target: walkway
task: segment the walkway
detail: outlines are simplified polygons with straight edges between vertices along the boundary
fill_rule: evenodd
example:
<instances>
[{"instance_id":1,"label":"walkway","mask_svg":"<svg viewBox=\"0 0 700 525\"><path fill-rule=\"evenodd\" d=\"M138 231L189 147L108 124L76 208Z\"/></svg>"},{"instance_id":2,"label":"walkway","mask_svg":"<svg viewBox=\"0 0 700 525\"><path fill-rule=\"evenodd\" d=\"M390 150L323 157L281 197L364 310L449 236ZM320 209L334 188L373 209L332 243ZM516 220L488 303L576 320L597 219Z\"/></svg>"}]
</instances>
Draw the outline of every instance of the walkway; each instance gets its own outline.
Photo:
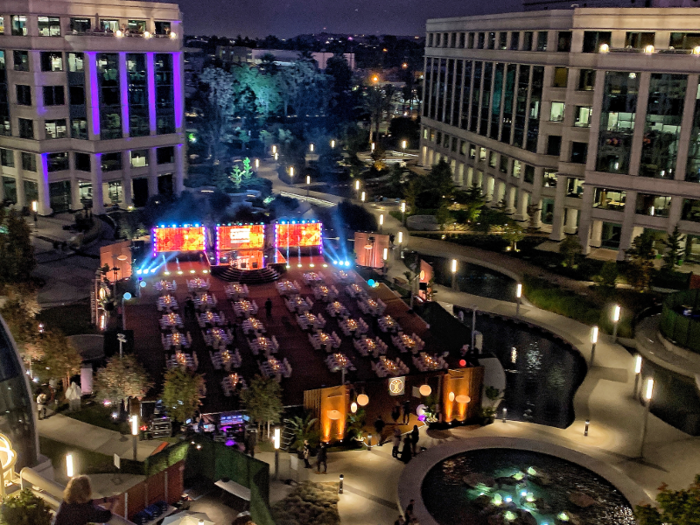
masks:
<instances>
[{"instance_id":1,"label":"walkway","mask_svg":"<svg viewBox=\"0 0 700 525\"><path fill-rule=\"evenodd\" d=\"M660 315L656 315L645 318L636 326L635 333L636 348L643 357L653 362L678 374L695 379L700 377L700 364L668 350L662 343L658 334Z\"/></svg>"}]
</instances>

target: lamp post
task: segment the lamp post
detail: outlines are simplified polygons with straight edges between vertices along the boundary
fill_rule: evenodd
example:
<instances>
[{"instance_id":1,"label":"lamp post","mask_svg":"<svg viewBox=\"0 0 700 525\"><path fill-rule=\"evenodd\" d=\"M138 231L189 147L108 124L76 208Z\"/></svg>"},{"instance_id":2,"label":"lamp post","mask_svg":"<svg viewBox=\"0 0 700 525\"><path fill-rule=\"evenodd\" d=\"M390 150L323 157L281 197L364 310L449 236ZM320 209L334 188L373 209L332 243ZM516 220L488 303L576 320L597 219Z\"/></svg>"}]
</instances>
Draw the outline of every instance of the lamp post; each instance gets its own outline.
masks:
<instances>
[{"instance_id":1,"label":"lamp post","mask_svg":"<svg viewBox=\"0 0 700 525\"><path fill-rule=\"evenodd\" d=\"M371 153L374 153L375 149L375 144L373 141L371 144Z\"/></svg>"},{"instance_id":2,"label":"lamp post","mask_svg":"<svg viewBox=\"0 0 700 525\"><path fill-rule=\"evenodd\" d=\"M596 346L598 339L599 331L598 326L593 326L591 332L591 343L592 345L591 350L591 354L589 368L592 368L594 365L594 361Z\"/></svg>"},{"instance_id":3,"label":"lamp post","mask_svg":"<svg viewBox=\"0 0 700 525\"><path fill-rule=\"evenodd\" d=\"M294 168L292 165L290 168L290 174L291 182L293 185L294 172Z\"/></svg>"},{"instance_id":4,"label":"lamp post","mask_svg":"<svg viewBox=\"0 0 700 525\"><path fill-rule=\"evenodd\" d=\"M137 449L139 429L138 415L133 415L131 418L131 430L133 441L133 457L134 461L137 461Z\"/></svg>"},{"instance_id":5,"label":"lamp post","mask_svg":"<svg viewBox=\"0 0 700 525\"><path fill-rule=\"evenodd\" d=\"M310 186L311 179L309 174L306 178L307 190L307 196L309 196Z\"/></svg>"},{"instance_id":6,"label":"lamp post","mask_svg":"<svg viewBox=\"0 0 700 525\"><path fill-rule=\"evenodd\" d=\"M126 322L125 305L125 301L129 301L132 297L131 293L127 291L123 294L122 299L121 312L122 310L122 330L126 330ZM120 354L121 352L121 346L120 348Z\"/></svg>"},{"instance_id":7,"label":"lamp post","mask_svg":"<svg viewBox=\"0 0 700 525\"><path fill-rule=\"evenodd\" d=\"M310 152L313 153L314 151L314 145L312 142L309 147L310 148Z\"/></svg>"},{"instance_id":8,"label":"lamp post","mask_svg":"<svg viewBox=\"0 0 700 525\"><path fill-rule=\"evenodd\" d=\"M405 225L405 219L406 203L404 200L401 204L402 221L402 225L406 226Z\"/></svg>"},{"instance_id":9,"label":"lamp post","mask_svg":"<svg viewBox=\"0 0 700 525\"><path fill-rule=\"evenodd\" d=\"M123 333L119 333L118 332L117 337L119 344L120 360L123 356L123 344L127 342L127 340L124 334Z\"/></svg>"},{"instance_id":10,"label":"lamp post","mask_svg":"<svg viewBox=\"0 0 700 525\"><path fill-rule=\"evenodd\" d=\"M388 252L389 252L388 248L384 248L383 251L383 272L385 277L388 271Z\"/></svg>"},{"instance_id":11,"label":"lamp post","mask_svg":"<svg viewBox=\"0 0 700 525\"><path fill-rule=\"evenodd\" d=\"M453 290L457 290L456 280L456 276L458 263L456 259L453 259L451 263L452 282L451 285Z\"/></svg>"},{"instance_id":12,"label":"lamp post","mask_svg":"<svg viewBox=\"0 0 700 525\"><path fill-rule=\"evenodd\" d=\"M260 165L260 160L256 158L255 161L255 166L256 170L259 169Z\"/></svg>"},{"instance_id":13,"label":"lamp post","mask_svg":"<svg viewBox=\"0 0 700 525\"><path fill-rule=\"evenodd\" d=\"M38 230L38 203L35 199L35 201L32 201L32 208L35 227L35 232L39 231Z\"/></svg>"},{"instance_id":14,"label":"lamp post","mask_svg":"<svg viewBox=\"0 0 700 525\"><path fill-rule=\"evenodd\" d=\"M68 478L72 478L75 474L74 461L73 454L67 454L66 457L66 474Z\"/></svg>"},{"instance_id":15,"label":"lamp post","mask_svg":"<svg viewBox=\"0 0 700 525\"><path fill-rule=\"evenodd\" d=\"M644 446L647 429L649 412L650 412L650 407L653 395L654 385L654 378L647 378L646 385L644 390L643 397L646 402L645 412L643 421L641 437L640 456L642 459L644 456Z\"/></svg>"},{"instance_id":16,"label":"lamp post","mask_svg":"<svg viewBox=\"0 0 700 525\"><path fill-rule=\"evenodd\" d=\"M617 335L619 322L621 314L621 306L616 304L613 310L613 314L612 318L614 326L613 327L613 343L616 343L617 339Z\"/></svg>"},{"instance_id":17,"label":"lamp post","mask_svg":"<svg viewBox=\"0 0 700 525\"><path fill-rule=\"evenodd\" d=\"M381 233L383 229L384 219L384 214L380 214L379 219L379 232Z\"/></svg>"},{"instance_id":18,"label":"lamp post","mask_svg":"<svg viewBox=\"0 0 700 525\"><path fill-rule=\"evenodd\" d=\"M336 145L336 142L334 138L333 140L331 140L330 144L332 149L334 149Z\"/></svg>"},{"instance_id":19,"label":"lamp post","mask_svg":"<svg viewBox=\"0 0 700 525\"><path fill-rule=\"evenodd\" d=\"M273 442L275 453L275 475L274 479L277 480L279 479L279 460L280 438L280 427L275 427L274 431L274 435Z\"/></svg>"},{"instance_id":20,"label":"lamp post","mask_svg":"<svg viewBox=\"0 0 700 525\"><path fill-rule=\"evenodd\" d=\"M407 154L405 153L407 146L407 142L406 140L402 140L401 145L403 152L404 157Z\"/></svg>"},{"instance_id":21,"label":"lamp post","mask_svg":"<svg viewBox=\"0 0 700 525\"><path fill-rule=\"evenodd\" d=\"M522 284L518 282L516 289L516 297L517 301L516 306L516 317L519 317L520 313L520 308L522 296Z\"/></svg>"},{"instance_id":22,"label":"lamp post","mask_svg":"<svg viewBox=\"0 0 700 525\"><path fill-rule=\"evenodd\" d=\"M361 196L361 202L364 203L366 198L366 194L365 191L362 191Z\"/></svg>"},{"instance_id":23,"label":"lamp post","mask_svg":"<svg viewBox=\"0 0 700 525\"><path fill-rule=\"evenodd\" d=\"M633 397L636 397L637 395L642 369L643 363L643 359L641 355L637 354L635 358L635 380L633 393Z\"/></svg>"},{"instance_id":24,"label":"lamp post","mask_svg":"<svg viewBox=\"0 0 700 525\"><path fill-rule=\"evenodd\" d=\"M355 186L356 196L359 200L360 183L360 180L356 180L355 182Z\"/></svg>"}]
</instances>

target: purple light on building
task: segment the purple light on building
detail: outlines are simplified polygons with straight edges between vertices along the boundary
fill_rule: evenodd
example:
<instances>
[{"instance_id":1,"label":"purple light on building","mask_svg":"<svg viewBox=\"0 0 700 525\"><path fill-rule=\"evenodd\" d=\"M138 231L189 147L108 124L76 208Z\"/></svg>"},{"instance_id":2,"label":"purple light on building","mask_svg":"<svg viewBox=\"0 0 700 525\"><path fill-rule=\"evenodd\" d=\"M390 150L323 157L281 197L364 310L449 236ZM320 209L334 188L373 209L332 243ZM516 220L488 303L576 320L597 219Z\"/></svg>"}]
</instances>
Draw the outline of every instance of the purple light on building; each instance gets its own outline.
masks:
<instances>
[{"instance_id":1,"label":"purple light on building","mask_svg":"<svg viewBox=\"0 0 700 525\"><path fill-rule=\"evenodd\" d=\"M126 53L120 52L119 66L120 68L119 76L122 111L122 124L124 133L129 134L130 127L129 114L128 85L128 78L126 68ZM124 66L124 71L122 71L122 66Z\"/></svg>"},{"instance_id":2,"label":"purple light on building","mask_svg":"<svg viewBox=\"0 0 700 525\"><path fill-rule=\"evenodd\" d=\"M146 53L147 59L148 94L149 115L150 129L151 133L155 135L156 129L156 98L154 53L150 52Z\"/></svg>"},{"instance_id":3,"label":"purple light on building","mask_svg":"<svg viewBox=\"0 0 700 525\"><path fill-rule=\"evenodd\" d=\"M96 52L86 52L88 59L91 101L90 101L92 113L92 120L93 134L99 137L100 133L99 95L97 72Z\"/></svg>"},{"instance_id":4,"label":"purple light on building","mask_svg":"<svg viewBox=\"0 0 700 525\"><path fill-rule=\"evenodd\" d=\"M174 100L175 126L176 130L180 130L182 127L184 113L183 104L183 95L180 62L181 56L181 52L173 53L173 78Z\"/></svg>"}]
</instances>

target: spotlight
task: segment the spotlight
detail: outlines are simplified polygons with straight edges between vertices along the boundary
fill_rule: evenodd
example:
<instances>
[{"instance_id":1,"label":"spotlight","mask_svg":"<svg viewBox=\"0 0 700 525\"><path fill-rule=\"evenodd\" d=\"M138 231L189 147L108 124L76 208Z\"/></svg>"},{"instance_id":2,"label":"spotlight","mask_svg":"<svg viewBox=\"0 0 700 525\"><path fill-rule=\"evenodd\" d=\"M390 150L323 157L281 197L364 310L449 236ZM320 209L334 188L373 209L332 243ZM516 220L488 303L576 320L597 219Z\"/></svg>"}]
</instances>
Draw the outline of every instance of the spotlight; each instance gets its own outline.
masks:
<instances>
[{"instance_id":1,"label":"spotlight","mask_svg":"<svg viewBox=\"0 0 700 525\"><path fill-rule=\"evenodd\" d=\"M153 268L151 271L152 274L155 274L157 270L157 268Z\"/></svg>"},{"instance_id":2,"label":"spotlight","mask_svg":"<svg viewBox=\"0 0 700 525\"><path fill-rule=\"evenodd\" d=\"M139 275L143 274L142 273L142 271L143 270L140 269L136 270L136 274Z\"/></svg>"},{"instance_id":3,"label":"spotlight","mask_svg":"<svg viewBox=\"0 0 700 525\"><path fill-rule=\"evenodd\" d=\"M345 264L345 266L349 267L350 265L350 261L346 261Z\"/></svg>"}]
</instances>

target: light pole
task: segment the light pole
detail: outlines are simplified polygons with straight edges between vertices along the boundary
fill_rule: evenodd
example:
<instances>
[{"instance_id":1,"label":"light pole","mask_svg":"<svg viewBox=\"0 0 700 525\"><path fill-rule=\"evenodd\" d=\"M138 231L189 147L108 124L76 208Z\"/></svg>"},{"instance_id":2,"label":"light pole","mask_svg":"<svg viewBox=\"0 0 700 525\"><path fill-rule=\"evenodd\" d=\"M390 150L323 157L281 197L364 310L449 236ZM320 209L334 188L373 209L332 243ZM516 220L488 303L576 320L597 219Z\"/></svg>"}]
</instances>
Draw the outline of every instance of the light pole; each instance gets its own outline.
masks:
<instances>
[{"instance_id":1,"label":"light pole","mask_svg":"<svg viewBox=\"0 0 700 525\"><path fill-rule=\"evenodd\" d=\"M336 142L334 138L333 140L331 140L330 144L332 149L334 149L336 145Z\"/></svg>"},{"instance_id":2,"label":"light pole","mask_svg":"<svg viewBox=\"0 0 700 525\"><path fill-rule=\"evenodd\" d=\"M35 201L32 201L32 208L35 227L35 232L38 232L38 203L35 199Z\"/></svg>"},{"instance_id":3,"label":"light pole","mask_svg":"<svg viewBox=\"0 0 700 525\"><path fill-rule=\"evenodd\" d=\"M131 418L131 430L133 441L133 457L134 461L137 461L137 449L139 429L138 420L138 416L134 414Z\"/></svg>"},{"instance_id":4,"label":"light pole","mask_svg":"<svg viewBox=\"0 0 700 525\"><path fill-rule=\"evenodd\" d=\"M125 305L125 301L127 301L131 299L132 298L131 293L127 291L123 294L122 299L122 309L121 307L122 313L122 330L126 330L126 322Z\"/></svg>"},{"instance_id":5,"label":"light pole","mask_svg":"<svg viewBox=\"0 0 700 525\"><path fill-rule=\"evenodd\" d=\"M274 435L273 442L275 453L275 475L274 479L277 480L279 479L279 460L280 438L280 427L275 427L274 431Z\"/></svg>"},{"instance_id":6,"label":"light pole","mask_svg":"<svg viewBox=\"0 0 700 525\"><path fill-rule=\"evenodd\" d=\"M309 174L306 178L307 190L307 196L309 196L310 186L311 179Z\"/></svg>"},{"instance_id":7,"label":"light pole","mask_svg":"<svg viewBox=\"0 0 700 525\"><path fill-rule=\"evenodd\" d=\"M598 341L598 337L599 331L598 326L593 326L591 332L591 343L592 345L591 350L591 354L589 368L593 368L594 364L594 360L597 341Z\"/></svg>"},{"instance_id":8,"label":"light pole","mask_svg":"<svg viewBox=\"0 0 700 525\"><path fill-rule=\"evenodd\" d=\"M127 342L127 340L124 334L123 333L119 333L118 332L117 337L119 344L120 360L123 356L123 344Z\"/></svg>"},{"instance_id":9,"label":"light pole","mask_svg":"<svg viewBox=\"0 0 700 525\"><path fill-rule=\"evenodd\" d=\"M637 354L635 358L635 380L633 393L633 397L636 397L637 395L642 369L643 363L643 359L641 355Z\"/></svg>"},{"instance_id":10,"label":"light pole","mask_svg":"<svg viewBox=\"0 0 700 525\"><path fill-rule=\"evenodd\" d=\"M613 327L613 343L616 343L617 339L618 326L621 314L621 306L616 304L613 310L613 314L612 318L614 326Z\"/></svg>"},{"instance_id":11,"label":"light pole","mask_svg":"<svg viewBox=\"0 0 700 525\"><path fill-rule=\"evenodd\" d=\"M384 219L384 214L380 214L379 221L379 232L381 233L383 229Z\"/></svg>"},{"instance_id":12,"label":"light pole","mask_svg":"<svg viewBox=\"0 0 700 525\"><path fill-rule=\"evenodd\" d=\"M406 203L404 200L401 204L402 221L402 225L406 226L405 225L405 217Z\"/></svg>"},{"instance_id":13,"label":"light pole","mask_svg":"<svg viewBox=\"0 0 700 525\"><path fill-rule=\"evenodd\" d=\"M359 198L360 182L360 180L356 180L355 183L355 185L356 197Z\"/></svg>"},{"instance_id":14,"label":"light pole","mask_svg":"<svg viewBox=\"0 0 700 525\"><path fill-rule=\"evenodd\" d=\"M453 259L451 263L452 281L451 285L453 290L457 290L456 278L457 270L458 263L456 259Z\"/></svg>"},{"instance_id":15,"label":"light pole","mask_svg":"<svg viewBox=\"0 0 700 525\"><path fill-rule=\"evenodd\" d=\"M314 151L314 145L312 142L309 147L310 147L310 152L313 153Z\"/></svg>"},{"instance_id":16,"label":"light pole","mask_svg":"<svg viewBox=\"0 0 700 525\"><path fill-rule=\"evenodd\" d=\"M291 184L293 184L294 172L294 168L292 165L290 168L290 180Z\"/></svg>"},{"instance_id":17,"label":"light pole","mask_svg":"<svg viewBox=\"0 0 700 525\"><path fill-rule=\"evenodd\" d=\"M371 144L371 153L374 153L375 149L375 144L373 141Z\"/></svg>"},{"instance_id":18,"label":"light pole","mask_svg":"<svg viewBox=\"0 0 700 525\"><path fill-rule=\"evenodd\" d=\"M641 437L640 456L642 459L644 456L644 444L647 430L649 411L650 413L650 407L653 395L654 385L654 379L652 378L647 379L643 397L646 402L645 412L643 421Z\"/></svg>"},{"instance_id":19,"label":"light pole","mask_svg":"<svg viewBox=\"0 0 700 525\"><path fill-rule=\"evenodd\" d=\"M384 248L383 251L383 272L385 277L388 271L388 256L389 258L388 252L388 248Z\"/></svg>"},{"instance_id":20,"label":"light pole","mask_svg":"<svg viewBox=\"0 0 700 525\"><path fill-rule=\"evenodd\" d=\"M260 165L260 160L256 158L255 161L255 166L256 170L259 169Z\"/></svg>"},{"instance_id":21,"label":"light pole","mask_svg":"<svg viewBox=\"0 0 700 525\"><path fill-rule=\"evenodd\" d=\"M73 454L70 453L66 455L66 474L68 478L72 478L75 474L75 470L74 459Z\"/></svg>"},{"instance_id":22,"label":"light pole","mask_svg":"<svg viewBox=\"0 0 700 525\"><path fill-rule=\"evenodd\" d=\"M406 154L407 142L406 140L402 140L401 145L403 152L404 157Z\"/></svg>"},{"instance_id":23,"label":"light pole","mask_svg":"<svg viewBox=\"0 0 700 525\"><path fill-rule=\"evenodd\" d=\"M522 296L522 284L518 282L516 289L516 296L517 300L516 307L516 317L519 317L520 313L520 308Z\"/></svg>"}]
</instances>

